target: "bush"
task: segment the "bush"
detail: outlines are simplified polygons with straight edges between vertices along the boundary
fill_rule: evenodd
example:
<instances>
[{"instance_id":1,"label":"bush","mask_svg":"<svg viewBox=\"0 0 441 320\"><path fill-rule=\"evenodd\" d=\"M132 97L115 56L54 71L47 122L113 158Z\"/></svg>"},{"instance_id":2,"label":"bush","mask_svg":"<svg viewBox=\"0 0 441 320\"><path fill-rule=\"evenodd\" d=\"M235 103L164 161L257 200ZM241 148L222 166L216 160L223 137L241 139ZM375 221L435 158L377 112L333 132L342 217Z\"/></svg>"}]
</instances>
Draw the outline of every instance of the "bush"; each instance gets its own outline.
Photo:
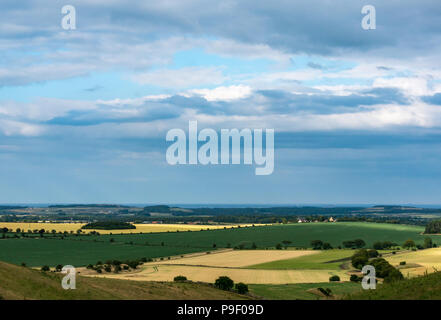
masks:
<instances>
[{"instance_id":1,"label":"bush","mask_svg":"<svg viewBox=\"0 0 441 320\"><path fill-rule=\"evenodd\" d=\"M357 269L361 269L364 265L366 265L369 259L368 251L364 249L361 249L354 253L354 254L351 259L352 266Z\"/></svg>"},{"instance_id":2,"label":"bush","mask_svg":"<svg viewBox=\"0 0 441 320\"><path fill-rule=\"evenodd\" d=\"M234 281L229 278L230 277L225 276L221 276L216 280L214 284L215 286L216 287L222 290L230 290L232 289L234 285Z\"/></svg>"},{"instance_id":3,"label":"bush","mask_svg":"<svg viewBox=\"0 0 441 320\"><path fill-rule=\"evenodd\" d=\"M380 278L383 278L385 282L390 282L403 279L403 276L400 271L395 268L386 261L386 260L382 258L378 258L371 261L370 260L370 264L374 267L376 272L376 276Z\"/></svg>"},{"instance_id":4,"label":"bush","mask_svg":"<svg viewBox=\"0 0 441 320\"><path fill-rule=\"evenodd\" d=\"M316 289L318 289L318 290L326 296L327 296L327 297L331 295L332 292L331 289L327 288L325 289L320 287Z\"/></svg>"},{"instance_id":5,"label":"bush","mask_svg":"<svg viewBox=\"0 0 441 320\"><path fill-rule=\"evenodd\" d=\"M176 282L183 281L187 281L187 278L184 276L176 276L175 278L174 276L174 281Z\"/></svg>"},{"instance_id":6,"label":"bush","mask_svg":"<svg viewBox=\"0 0 441 320\"><path fill-rule=\"evenodd\" d=\"M406 265L406 261L402 261L398 264L401 265Z\"/></svg>"},{"instance_id":7,"label":"bush","mask_svg":"<svg viewBox=\"0 0 441 320\"><path fill-rule=\"evenodd\" d=\"M241 282L242 283L237 283L235 286L236 289L239 294L246 294L249 290L247 285Z\"/></svg>"},{"instance_id":8,"label":"bush","mask_svg":"<svg viewBox=\"0 0 441 320\"><path fill-rule=\"evenodd\" d=\"M26 263L24 262L22 262L21 265L22 267L26 267Z\"/></svg>"},{"instance_id":9,"label":"bush","mask_svg":"<svg viewBox=\"0 0 441 320\"><path fill-rule=\"evenodd\" d=\"M359 282L361 281L361 277L356 276L358 275L352 274L350 277L350 281L353 282Z\"/></svg>"},{"instance_id":10,"label":"bush","mask_svg":"<svg viewBox=\"0 0 441 320\"><path fill-rule=\"evenodd\" d=\"M334 275L330 277L329 280L331 282L333 282L340 281L340 277L336 275Z\"/></svg>"},{"instance_id":11,"label":"bush","mask_svg":"<svg viewBox=\"0 0 441 320\"><path fill-rule=\"evenodd\" d=\"M414 241L410 239L406 240L403 244L402 247L405 248L409 249L414 247L416 246Z\"/></svg>"},{"instance_id":12,"label":"bush","mask_svg":"<svg viewBox=\"0 0 441 320\"><path fill-rule=\"evenodd\" d=\"M110 265L106 265L104 268L105 271L109 273L111 272L111 266Z\"/></svg>"},{"instance_id":13,"label":"bush","mask_svg":"<svg viewBox=\"0 0 441 320\"><path fill-rule=\"evenodd\" d=\"M61 271L63 267L61 264L59 264L55 267L55 271L57 272L61 272Z\"/></svg>"},{"instance_id":14,"label":"bush","mask_svg":"<svg viewBox=\"0 0 441 320\"><path fill-rule=\"evenodd\" d=\"M41 267L41 271L48 272L46 271L50 271L50 270L49 266L45 265Z\"/></svg>"},{"instance_id":15,"label":"bush","mask_svg":"<svg viewBox=\"0 0 441 320\"><path fill-rule=\"evenodd\" d=\"M379 256L379 255L378 251L374 249L371 249L367 251L368 257L371 258L375 258Z\"/></svg>"}]
</instances>

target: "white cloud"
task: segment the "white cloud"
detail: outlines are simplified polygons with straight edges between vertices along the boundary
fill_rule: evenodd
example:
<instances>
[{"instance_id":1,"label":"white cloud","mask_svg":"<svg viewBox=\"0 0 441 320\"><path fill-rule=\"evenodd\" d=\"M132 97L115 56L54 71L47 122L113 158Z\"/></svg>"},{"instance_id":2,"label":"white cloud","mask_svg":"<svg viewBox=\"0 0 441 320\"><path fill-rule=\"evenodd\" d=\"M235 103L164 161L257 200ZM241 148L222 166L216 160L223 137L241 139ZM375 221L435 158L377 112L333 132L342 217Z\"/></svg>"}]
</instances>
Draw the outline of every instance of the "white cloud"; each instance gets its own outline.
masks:
<instances>
[{"instance_id":1,"label":"white cloud","mask_svg":"<svg viewBox=\"0 0 441 320\"><path fill-rule=\"evenodd\" d=\"M393 78L379 78L374 80L373 85L374 88L381 87L386 87L395 88L401 90L405 95L410 96L419 96L431 94L431 90L429 90L426 79L419 77L418 78L414 77L395 77Z\"/></svg>"},{"instance_id":2,"label":"white cloud","mask_svg":"<svg viewBox=\"0 0 441 320\"><path fill-rule=\"evenodd\" d=\"M234 85L230 86L224 86L218 87L214 89L196 89L188 91L191 94L195 94L199 95L203 97L208 101L228 101L235 100L243 98L250 96L252 91L251 87L243 85Z\"/></svg>"},{"instance_id":3,"label":"white cloud","mask_svg":"<svg viewBox=\"0 0 441 320\"><path fill-rule=\"evenodd\" d=\"M185 88L202 85L216 85L228 80L223 74L221 68L215 67L187 67L180 69L163 69L137 74L132 76L132 80L133 80L141 84L145 84L157 86L165 88Z\"/></svg>"}]
</instances>

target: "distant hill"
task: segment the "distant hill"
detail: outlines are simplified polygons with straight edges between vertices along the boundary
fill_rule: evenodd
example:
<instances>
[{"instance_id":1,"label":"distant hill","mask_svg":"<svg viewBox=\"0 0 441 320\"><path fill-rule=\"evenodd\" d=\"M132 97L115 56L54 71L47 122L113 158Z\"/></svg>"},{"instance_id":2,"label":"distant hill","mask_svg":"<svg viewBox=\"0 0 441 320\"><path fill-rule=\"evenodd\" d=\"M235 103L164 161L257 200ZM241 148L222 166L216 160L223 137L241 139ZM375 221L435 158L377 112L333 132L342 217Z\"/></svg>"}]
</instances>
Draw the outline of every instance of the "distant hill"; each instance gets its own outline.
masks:
<instances>
[{"instance_id":1,"label":"distant hill","mask_svg":"<svg viewBox=\"0 0 441 320\"><path fill-rule=\"evenodd\" d=\"M344 299L355 300L441 300L441 272L436 272L428 275L399 281L379 286L376 290L363 290L357 293L345 297Z\"/></svg>"},{"instance_id":2,"label":"distant hill","mask_svg":"<svg viewBox=\"0 0 441 320\"><path fill-rule=\"evenodd\" d=\"M0 262L0 300L4 299L11 300L21 300L25 299L36 300L111 300L115 299L120 300L162 300L171 299L176 300L183 299L196 300L243 299L248 297L229 292L220 290L203 284L189 283L178 283L148 282L95 278L77 276L76 290L64 290L61 286L61 280L64 275L52 272L42 272L28 268Z\"/></svg>"}]
</instances>

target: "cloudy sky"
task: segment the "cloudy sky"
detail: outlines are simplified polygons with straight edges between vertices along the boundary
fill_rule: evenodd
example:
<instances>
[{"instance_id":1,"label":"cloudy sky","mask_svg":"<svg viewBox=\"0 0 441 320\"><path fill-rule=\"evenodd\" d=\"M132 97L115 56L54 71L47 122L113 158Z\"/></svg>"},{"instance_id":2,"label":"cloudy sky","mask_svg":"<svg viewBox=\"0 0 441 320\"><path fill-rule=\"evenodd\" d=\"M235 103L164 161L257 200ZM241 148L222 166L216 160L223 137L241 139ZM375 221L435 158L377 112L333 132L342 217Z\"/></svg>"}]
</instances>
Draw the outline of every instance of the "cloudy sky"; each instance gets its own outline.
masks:
<instances>
[{"instance_id":1,"label":"cloudy sky","mask_svg":"<svg viewBox=\"0 0 441 320\"><path fill-rule=\"evenodd\" d=\"M264 203L285 204L314 203L343 204L355 203L378 204L391 203L440 204L441 189L441 4L436 0L340 1L171 0L158 1L84 0L61 1L46 0L1 0L0 9L0 203L66 203L75 202L146 203ZM245 165L171 166L165 161L166 133L171 128L187 129L189 120L197 120L200 128L275 128L275 167L272 176L255 176L254 167ZM361 8L368 3L376 7L376 30L363 30ZM76 30L64 30L61 26L63 5L73 5L76 9Z\"/></svg>"}]
</instances>

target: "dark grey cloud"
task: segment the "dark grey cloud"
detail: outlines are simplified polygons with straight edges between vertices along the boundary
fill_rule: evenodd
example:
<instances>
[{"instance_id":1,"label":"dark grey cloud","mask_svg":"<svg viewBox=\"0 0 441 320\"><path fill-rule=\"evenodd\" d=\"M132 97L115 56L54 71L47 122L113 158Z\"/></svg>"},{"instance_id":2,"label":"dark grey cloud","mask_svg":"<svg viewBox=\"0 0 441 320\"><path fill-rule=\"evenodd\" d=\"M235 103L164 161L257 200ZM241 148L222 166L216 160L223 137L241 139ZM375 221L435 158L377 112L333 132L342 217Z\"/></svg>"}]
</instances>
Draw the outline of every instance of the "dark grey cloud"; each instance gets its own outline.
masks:
<instances>
[{"instance_id":1,"label":"dark grey cloud","mask_svg":"<svg viewBox=\"0 0 441 320\"><path fill-rule=\"evenodd\" d=\"M297 111L308 111L312 113L320 113L325 114L330 113L347 112L356 107L363 106L370 106L380 104L388 104L392 103L402 105L409 103L408 99L397 89L389 88L375 88L344 96L328 94L295 94L279 90L261 90L257 93L268 99L268 109L273 112L280 113L287 113Z\"/></svg>"},{"instance_id":2,"label":"dark grey cloud","mask_svg":"<svg viewBox=\"0 0 441 320\"><path fill-rule=\"evenodd\" d=\"M149 41L165 36L177 35L210 36L223 37L249 43L260 44L264 43L291 53L303 52L325 54L335 53L342 49L361 51L386 47L394 48L403 46L414 49L416 43L421 53L433 46L435 40L439 40L441 33L440 11L439 2L433 0L411 1L387 1L373 0L368 3L376 7L377 15L377 30L366 31L361 28L361 8L367 3L357 0L347 0L336 2L314 0L257 2L249 0L216 2L201 0L176 0L164 2L155 1L130 3L123 1L100 2L86 1L71 1L77 9L78 30L98 35L111 33L118 34L127 42ZM2 2L0 14L0 21L7 21L12 24L26 27L22 31L9 27L0 29L0 35L4 38L11 36L17 39L43 37L57 37L60 32L61 8L66 1L39 0L20 5ZM72 39L79 44L87 39ZM402 50L396 50L397 55L405 54Z\"/></svg>"}]
</instances>

